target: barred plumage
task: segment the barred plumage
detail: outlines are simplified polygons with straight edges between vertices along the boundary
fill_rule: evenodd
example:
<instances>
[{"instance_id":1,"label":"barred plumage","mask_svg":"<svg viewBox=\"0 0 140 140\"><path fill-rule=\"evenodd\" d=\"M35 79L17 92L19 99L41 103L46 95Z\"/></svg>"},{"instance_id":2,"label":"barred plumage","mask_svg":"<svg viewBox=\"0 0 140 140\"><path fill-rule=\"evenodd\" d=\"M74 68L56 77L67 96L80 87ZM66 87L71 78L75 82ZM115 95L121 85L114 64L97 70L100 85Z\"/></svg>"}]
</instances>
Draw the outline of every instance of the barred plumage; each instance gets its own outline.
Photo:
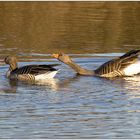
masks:
<instances>
[{"instance_id":1,"label":"barred plumage","mask_svg":"<svg viewBox=\"0 0 140 140\"><path fill-rule=\"evenodd\" d=\"M18 68L17 65L17 59L14 57L7 56L5 59L5 63L10 65L9 71L7 73L7 77L11 79L19 80L24 81L31 81L42 80L42 79L44 80L48 78L53 78L57 72L57 69L53 68L54 66L58 66L59 64L43 65L29 65Z\"/></svg>"},{"instance_id":2,"label":"barred plumage","mask_svg":"<svg viewBox=\"0 0 140 140\"><path fill-rule=\"evenodd\" d=\"M132 75L140 73L140 62L138 58L139 54L140 54L140 50L132 50L121 56L119 57L111 60L105 63L95 70L88 70L81 67L77 64L72 61L69 56L61 53L59 54L53 54L53 57L57 58L59 60L68 65L73 69L79 74L84 75L90 75L104 77L117 77L128 76L132 76Z\"/></svg>"},{"instance_id":3,"label":"barred plumage","mask_svg":"<svg viewBox=\"0 0 140 140\"><path fill-rule=\"evenodd\" d=\"M95 75L97 75L103 77L115 77L128 76L125 73L124 69L138 61L138 56L140 52L140 50L131 50L131 51L127 53L122 56L111 60L107 62L102 65L97 69L95 71Z\"/></svg>"}]
</instances>

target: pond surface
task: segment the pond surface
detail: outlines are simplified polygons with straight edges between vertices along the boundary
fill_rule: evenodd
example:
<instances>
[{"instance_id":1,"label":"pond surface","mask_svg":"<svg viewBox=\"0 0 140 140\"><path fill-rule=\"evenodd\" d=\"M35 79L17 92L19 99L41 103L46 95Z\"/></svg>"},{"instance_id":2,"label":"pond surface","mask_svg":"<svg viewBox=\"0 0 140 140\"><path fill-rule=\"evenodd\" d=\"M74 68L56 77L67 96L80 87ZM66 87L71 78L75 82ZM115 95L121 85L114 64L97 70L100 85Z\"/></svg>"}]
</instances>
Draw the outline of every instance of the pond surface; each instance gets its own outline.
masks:
<instances>
[{"instance_id":1,"label":"pond surface","mask_svg":"<svg viewBox=\"0 0 140 140\"><path fill-rule=\"evenodd\" d=\"M83 67L90 69L95 69L105 62L119 56L132 49L140 49L140 2L28 2L0 2L0 57L1 59L8 55L16 55L19 60L19 66L34 64L52 64L56 63L61 65L56 67L60 70L54 79L50 79L44 83L30 84L31 83L9 81L4 75L8 69L9 65L0 66L0 138L33 138L31 139L40 138L98 138L102 139L109 138L140 138L140 75L129 77L110 79L86 76L78 76L74 71L64 64L51 57L51 54L55 52L64 52L69 54L73 59L77 63Z\"/></svg>"}]
</instances>

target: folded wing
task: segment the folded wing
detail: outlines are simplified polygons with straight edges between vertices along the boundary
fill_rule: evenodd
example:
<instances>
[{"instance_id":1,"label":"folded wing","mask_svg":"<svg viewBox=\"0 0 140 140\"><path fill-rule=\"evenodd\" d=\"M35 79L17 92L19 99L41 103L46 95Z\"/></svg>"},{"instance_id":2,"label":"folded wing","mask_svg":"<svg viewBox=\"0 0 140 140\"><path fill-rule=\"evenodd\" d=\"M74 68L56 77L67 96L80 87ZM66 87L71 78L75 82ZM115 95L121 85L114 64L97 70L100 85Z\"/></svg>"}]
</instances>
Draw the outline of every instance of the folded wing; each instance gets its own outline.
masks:
<instances>
[{"instance_id":1,"label":"folded wing","mask_svg":"<svg viewBox=\"0 0 140 140\"><path fill-rule=\"evenodd\" d=\"M54 66L58 66L60 64L54 64L50 65L31 65L25 66L18 68L13 71L12 72L12 73L21 74L28 74L37 75L46 73L52 71L56 71L58 70L54 68Z\"/></svg>"},{"instance_id":2,"label":"folded wing","mask_svg":"<svg viewBox=\"0 0 140 140\"><path fill-rule=\"evenodd\" d=\"M99 75L103 77L113 77L120 76L124 76L124 74L125 74L123 70L130 65L138 61L138 57L140 53L140 50L132 50L128 52L122 56L115 59L113 59L107 62L102 65L97 69L95 71L96 75Z\"/></svg>"}]
</instances>

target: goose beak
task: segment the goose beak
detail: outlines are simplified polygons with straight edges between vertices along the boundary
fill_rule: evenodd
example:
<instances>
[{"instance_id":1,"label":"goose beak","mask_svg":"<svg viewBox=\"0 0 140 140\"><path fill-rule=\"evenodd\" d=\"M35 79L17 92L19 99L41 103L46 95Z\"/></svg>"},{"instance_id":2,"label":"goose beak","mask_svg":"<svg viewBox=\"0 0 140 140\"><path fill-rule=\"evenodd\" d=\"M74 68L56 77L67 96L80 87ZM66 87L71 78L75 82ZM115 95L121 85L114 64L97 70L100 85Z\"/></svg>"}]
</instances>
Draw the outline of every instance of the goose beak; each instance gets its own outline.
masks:
<instances>
[{"instance_id":1,"label":"goose beak","mask_svg":"<svg viewBox=\"0 0 140 140\"><path fill-rule=\"evenodd\" d=\"M59 56L59 54L52 54L52 58L53 57L57 59Z\"/></svg>"}]
</instances>

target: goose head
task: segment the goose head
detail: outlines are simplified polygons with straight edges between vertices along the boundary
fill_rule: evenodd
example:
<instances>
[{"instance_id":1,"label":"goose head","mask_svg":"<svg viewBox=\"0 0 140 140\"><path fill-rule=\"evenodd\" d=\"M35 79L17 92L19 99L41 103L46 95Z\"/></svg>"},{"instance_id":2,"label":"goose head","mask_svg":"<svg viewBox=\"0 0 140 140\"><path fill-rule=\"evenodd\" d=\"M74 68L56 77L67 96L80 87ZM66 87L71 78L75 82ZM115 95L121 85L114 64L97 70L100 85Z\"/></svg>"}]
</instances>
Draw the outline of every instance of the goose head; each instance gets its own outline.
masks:
<instances>
[{"instance_id":1,"label":"goose head","mask_svg":"<svg viewBox=\"0 0 140 140\"><path fill-rule=\"evenodd\" d=\"M15 56L7 56L7 58L6 56L4 60L5 62L5 63L10 65L10 69L13 70L17 68L17 60Z\"/></svg>"},{"instance_id":2,"label":"goose head","mask_svg":"<svg viewBox=\"0 0 140 140\"><path fill-rule=\"evenodd\" d=\"M57 53L59 54L52 54L53 57L67 64L67 63L71 63L72 61L69 56L62 53Z\"/></svg>"}]
</instances>

